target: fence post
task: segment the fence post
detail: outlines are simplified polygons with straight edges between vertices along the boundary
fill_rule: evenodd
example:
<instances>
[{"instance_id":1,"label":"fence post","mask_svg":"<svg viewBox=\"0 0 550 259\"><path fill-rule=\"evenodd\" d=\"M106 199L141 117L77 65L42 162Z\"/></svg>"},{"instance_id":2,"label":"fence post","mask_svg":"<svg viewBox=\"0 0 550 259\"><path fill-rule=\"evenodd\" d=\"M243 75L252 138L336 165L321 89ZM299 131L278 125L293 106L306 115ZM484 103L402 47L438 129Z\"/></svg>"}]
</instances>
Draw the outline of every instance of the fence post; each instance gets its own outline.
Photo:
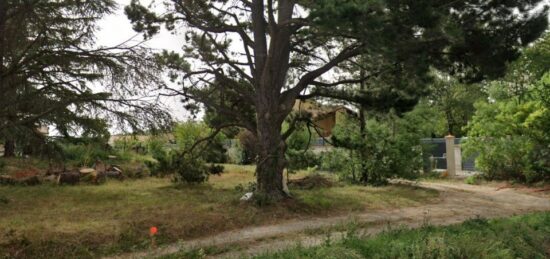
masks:
<instances>
[{"instance_id":1,"label":"fence post","mask_svg":"<svg viewBox=\"0 0 550 259\"><path fill-rule=\"evenodd\" d=\"M447 172L450 178L457 176L456 175L455 152L455 138L453 135L449 135L445 137L446 149L446 154Z\"/></svg>"}]
</instances>

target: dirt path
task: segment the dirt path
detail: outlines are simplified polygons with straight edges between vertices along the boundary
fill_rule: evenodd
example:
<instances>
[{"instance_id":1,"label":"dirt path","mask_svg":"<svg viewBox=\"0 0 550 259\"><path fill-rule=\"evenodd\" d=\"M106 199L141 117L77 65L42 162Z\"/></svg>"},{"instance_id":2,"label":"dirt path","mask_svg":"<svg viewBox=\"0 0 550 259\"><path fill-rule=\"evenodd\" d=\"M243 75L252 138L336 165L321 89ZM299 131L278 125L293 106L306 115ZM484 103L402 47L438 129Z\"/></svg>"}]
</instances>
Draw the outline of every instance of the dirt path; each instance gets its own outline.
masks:
<instances>
[{"instance_id":1,"label":"dirt path","mask_svg":"<svg viewBox=\"0 0 550 259\"><path fill-rule=\"evenodd\" d=\"M440 200L436 203L422 206L361 213L348 216L291 221L275 225L252 227L223 233L208 237L165 246L153 251L120 255L113 258L134 258L155 257L175 253L181 250L203 247L217 247L222 251L227 249L214 257L227 258L233 258L247 256L289 248L299 243L306 247L320 244L326 240L328 235L323 233L331 230L330 235L331 240L341 239L346 233L338 231L338 227L351 222L364 226L358 233L363 234L375 234L391 227L402 226L417 227L424 224L443 225L458 223L471 218L480 217L488 218L509 216L538 211L550 211L550 199L530 195L510 189L498 189L493 187L468 185L457 183L430 183L425 182L417 184L423 187L436 189L440 191Z\"/></svg>"}]
</instances>

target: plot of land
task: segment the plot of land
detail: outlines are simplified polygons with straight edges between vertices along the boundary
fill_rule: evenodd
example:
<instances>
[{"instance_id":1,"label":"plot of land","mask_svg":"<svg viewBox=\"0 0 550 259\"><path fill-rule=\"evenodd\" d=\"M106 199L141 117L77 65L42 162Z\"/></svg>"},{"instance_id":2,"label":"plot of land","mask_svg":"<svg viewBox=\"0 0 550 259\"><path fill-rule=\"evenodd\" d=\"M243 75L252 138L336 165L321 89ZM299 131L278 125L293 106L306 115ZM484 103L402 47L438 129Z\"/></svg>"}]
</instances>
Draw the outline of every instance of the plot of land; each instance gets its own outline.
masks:
<instances>
[{"instance_id":1,"label":"plot of land","mask_svg":"<svg viewBox=\"0 0 550 259\"><path fill-rule=\"evenodd\" d=\"M427 224L444 225L459 223L472 218L495 218L523 214L535 211L550 211L550 200L542 197L533 196L510 189L502 189L486 186L475 186L457 183L437 182L433 183L421 183L420 186L439 190L441 198L439 202L422 206L355 213L347 216L297 220L274 225L249 228L224 233L207 238L193 240L142 253L122 255L118 258L133 258L147 256L154 257L164 255L175 258L197 251L220 257L234 257L238 258L279 251L293 247L298 244L302 247L310 247L320 245L326 242L328 235L333 242L344 238L347 234L346 229L351 223L359 235L372 235L391 228L410 227L419 227ZM283 258L295 258L292 256L283 256Z\"/></svg>"},{"instance_id":2,"label":"plot of land","mask_svg":"<svg viewBox=\"0 0 550 259\"><path fill-rule=\"evenodd\" d=\"M11 186L0 186L0 249L2 255L32 258L41 257L93 257L150 248L151 242L148 235L150 226L158 226L159 232L156 240L159 245L208 236L225 231L254 226L279 224L289 220L331 217L384 209L417 206L438 201L438 191L402 185L393 185L379 188L341 185L330 188L306 190L291 189L296 199L277 205L259 208L251 204L238 201L244 191L236 186L246 187L254 178L253 167L227 166L227 173L212 177L207 185L197 185L177 186L168 179L149 178L122 182L111 181L104 185L57 186L45 185L31 187ZM291 178L303 178L307 174L303 172Z\"/></svg>"}]
</instances>

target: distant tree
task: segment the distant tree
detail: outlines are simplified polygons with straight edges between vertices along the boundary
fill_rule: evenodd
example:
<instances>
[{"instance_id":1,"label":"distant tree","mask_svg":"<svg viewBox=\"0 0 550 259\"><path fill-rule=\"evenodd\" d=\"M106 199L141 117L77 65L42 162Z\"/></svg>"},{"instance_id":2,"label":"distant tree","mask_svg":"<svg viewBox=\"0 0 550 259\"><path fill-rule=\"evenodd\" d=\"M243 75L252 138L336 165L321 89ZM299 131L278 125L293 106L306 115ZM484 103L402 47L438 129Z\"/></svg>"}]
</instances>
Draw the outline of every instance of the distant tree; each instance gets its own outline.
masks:
<instances>
[{"instance_id":1,"label":"distant tree","mask_svg":"<svg viewBox=\"0 0 550 259\"><path fill-rule=\"evenodd\" d=\"M529 88L533 86L533 82L540 80L544 75L550 71L550 32L547 32L545 35L528 47L522 50L522 56L516 61L511 64L505 77L488 83L487 85L488 91L492 98L496 100L504 100L512 98L519 102L527 101L530 90Z\"/></svg>"},{"instance_id":2,"label":"distant tree","mask_svg":"<svg viewBox=\"0 0 550 259\"><path fill-rule=\"evenodd\" d=\"M499 179L530 182L543 181L550 179L550 121L550 37L547 35L527 48L523 49L523 56L511 65L509 72L504 78L488 83L489 93L489 100L476 103L476 112L467 127L469 138L465 145L466 153L478 155L476 161L476 165L482 171L484 176L490 179Z\"/></svg>"},{"instance_id":3,"label":"distant tree","mask_svg":"<svg viewBox=\"0 0 550 259\"><path fill-rule=\"evenodd\" d=\"M437 78L431 85L431 93L427 98L432 104L433 109L435 109L443 113L446 123L446 131L444 134L450 134L459 137L465 136L464 128L468 123L475 112L474 104L479 101L486 101L488 97L483 84L470 84L459 82L459 80L448 75L438 74Z\"/></svg>"},{"instance_id":4,"label":"distant tree","mask_svg":"<svg viewBox=\"0 0 550 259\"><path fill-rule=\"evenodd\" d=\"M163 14L157 14L134 0L125 10L136 31L143 32L147 38L157 34L163 24L170 30L185 28L184 57L166 51L160 60L172 69L170 76L183 87L171 89L190 103L205 107L225 118L218 128L239 126L254 134L258 144L257 177L257 195L275 200L284 197L282 173L287 163L285 158L286 140L296 127L289 127L289 131L283 132L281 126L291 111L296 100L323 97L359 102L365 106L395 102L397 92L407 92L409 75L425 75L433 67L472 81L503 75L505 64L519 56L518 48L536 40L548 25L546 10L534 12L541 0L520 1L452 0L403 1L307 0L181 0L165 1ZM349 95L338 86L369 80L384 71L389 71L392 76L393 90L379 92L375 103L371 95ZM375 69L366 71L363 77L341 74L338 68L357 61L360 56L367 57ZM216 93L232 96L228 101L221 101ZM384 62L376 66L377 56Z\"/></svg>"},{"instance_id":5,"label":"distant tree","mask_svg":"<svg viewBox=\"0 0 550 259\"><path fill-rule=\"evenodd\" d=\"M92 135L103 134L107 122L118 122L136 129L142 129L166 124L169 118L155 103L138 97L152 94L146 89L151 85L160 83L157 76L159 66L155 63L154 57L143 47L124 44L113 47L104 47L95 45L95 34L98 28L97 22L116 8L115 2L111 0L56 1L40 0L1 0L0 5L0 104L0 137L4 138L7 150L6 155L13 155L14 139L40 138L35 129L40 125L52 125L62 134L67 135L84 132Z\"/></svg>"}]
</instances>

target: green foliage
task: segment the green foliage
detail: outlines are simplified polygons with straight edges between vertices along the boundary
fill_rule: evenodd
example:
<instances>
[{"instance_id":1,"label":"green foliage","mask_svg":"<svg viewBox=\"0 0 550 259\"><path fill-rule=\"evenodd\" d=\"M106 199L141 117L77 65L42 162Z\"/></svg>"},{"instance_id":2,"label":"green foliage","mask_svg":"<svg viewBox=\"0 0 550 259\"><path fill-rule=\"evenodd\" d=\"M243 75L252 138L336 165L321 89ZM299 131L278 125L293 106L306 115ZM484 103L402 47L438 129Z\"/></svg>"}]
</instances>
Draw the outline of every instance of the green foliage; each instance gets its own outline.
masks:
<instances>
[{"instance_id":1,"label":"green foliage","mask_svg":"<svg viewBox=\"0 0 550 259\"><path fill-rule=\"evenodd\" d=\"M188 154L181 155L174 153L172 158L173 164L173 168L175 169L175 173L174 180L177 182L181 182L193 184L194 183L202 183L208 180L210 170L204 161L199 157L194 157Z\"/></svg>"},{"instance_id":2,"label":"green foliage","mask_svg":"<svg viewBox=\"0 0 550 259\"><path fill-rule=\"evenodd\" d=\"M550 213L539 213L529 215L493 220L473 219L458 225L443 227L426 226L416 230L402 229L390 230L371 238L363 237L351 234L346 237L341 241L334 243L328 243L312 248L297 247L279 253L262 255L254 258L318 258L322 255L329 255L333 258L343 258L339 255L347 255L353 258L485 258L548 258L547 246L550 234Z\"/></svg>"},{"instance_id":3,"label":"green foliage","mask_svg":"<svg viewBox=\"0 0 550 259\"><path fill-rule=\"evenodd\" d=\"M228 163L233 164L242 164L243 162L243 156L244 151L241 146L240 143L237 143L229 148L227 151Z\"/></svg>"},{"instance_id":4,"label":"green foliage","mask_svg":"<svg viewBox=\"0 0 550 259\"><path fill-rule=\"evenodd\" d=\"M320 162L320 158L314 153L310 150L296 150L290 149L286 152L288 163L288 169L292 171L305 169L317 166Z\"/></svg>"},{"instance_id":5,"label":"green foliage","mask_svg":"<svg viewBox=\"0 0 550 259\"><path fill-rule=\"evenodd\" d=\"M422 167L423 162L422 157L422 147L420 144L420 137L412 132L406 131L407 127L403 126L408 122L390 115L385 118L368 120L364 138L361 135L358 124L355 118L346 118L335 127L332 139L336 146L343 147L351 151L349 161L341 175L345 180L374 184L384 184L388 178L397 177L414 178Z\"/></svg>"},{"instance_id":6,"label":"green foliage","mask_svg":"<svg viewBox=\"0 0 550 259\"><path fill-rule=\"evenodd\" d=\"M476 175L470 175L472 176L468 176L465 180L465 183L471 185L475 185L479 184L479 180L480 180L478 176Z\"/></svg>"},{"instance_id":7,"label":"green foliage","mask_svg":"<svg viewBox=\"0 0 550 259\"><path fill-rule=\"evenodd\" d=\"M106 149L105 146L100 143L95 143L81 143L77 144L69 143L62 145L63 154L65 159L72 162L79 166L91 166L98 160L103 160L103 161L108 159L109 153Z\"/></svg>"},{"instance_id":8,"label":"green foliage","mask_svg":"<svg viewBox=\"0 0 550 259\"><path fill-rule=\"evenodd\" d=\"M262 136L268 135L273 138L259 137L261 152L256 152L262 161L275 160L279 151L274 148L282 125L298 95L303 99L321 97L359 103L367 108L386 110L393 107L399 114L414 106L421 95L425 93L431 67L474 81L500 76L505 72L507 63L518 58L520 48L537 39L548 25L547 10L533 11L543 0L522 1L518 0L501 1L411 0L404 1L388 0L359 1L355 0L323 0L277 1L272 5L264 5L262 1L227 1L213 0L191 1L160 1L164 8L163 13L156 13L153 7L143 6L139 0L132 0L124 10L136 30L148 38L159 33L162 26L175 33L185 26L185 39L182 43L183 55L179 57L173 53L164 53L158 62L170 69L170 77L180 88L173 91L181 94L187 108L206 107L207 111L216 114L211 120L213 125L228 124L245 128ZM364 58L368 66L368 84L373 86L370 92L359 94L348 90L344 83L358 80L356 73L339 73L340 67L355 66L359 58ZM270 182L277 179L274 174L263 173L258 176ZM283 163L273 163L282 168L268 168L282 172ZM299 21L293 26L279 26L289 22ZM267 44L272 39L279 44ZM334 76L322 76L334 72ZM325 84L333 87L317 87ZM252 154L244 158L256 158Z\"/></svg>"},{"instance_id":9,"label":"green foliage","mask_svg":"<svg viewBox=\"0 0 550 259\"><path fill-rule=\"evenodd\" d=\"M303 126L297 128L289 137L287 140L287 144L286 157L288 161L288 169L292 171L305 169L319 165L319 157L309 149L311 145L313 140L317 138L317 134L312 134Z\"/></svg>"},{"instance_id":10,"label":"green foliage","mask_svg":"<svg viewBox=\"0 0 550 259\"><path fill-rule=\"evenodd\" d=\"M186 150L190 149L199 141L206 138L211 134L213 130L203 123L190 121L183 123L177 125L174 130L174 136L179 150ZM227 160L226 151L224 144L225 140L227 139L223 133L219 133L212 139L204 141L194 148L200 153L200 156L204 161L212 163L225 163Z\"/></svg>"},{"instance_id":11,"label":"green foliage","mask_svg":"<svg viewBox=\"0 0 550 259\"><path fill-rule=\"evenodd\" d=\"M476 164L488 179L511 179L529 182L544 180L550 178L550 159L547 155L550 151L550 139L547 134L550 130L550 110L537 101L530 101L523 103L519 103L515 100L509 100L495 103L477 103L477 112L468 126L469 138L465 145L465 155L479 154L476 160Z\"/></svg>"},{"instance_id":12,"label":"green foliage","mask_svg":"<svg viewBox=\"0 0 550 259\"><path fill-rule=\"evenodd\" d=\"M489 83L488 86L491 102L481 102L476 105L477 112L467 127L470 138L465 145L467 154L479 154L475 163L488 179L507 179L525 182L533 182L550 179L550 124L550 73L548 72L550 52L550 34L546 35L532 46L524 49L524 55L518 61L511 64L509 72L503 79Z\"/></svg>"},{"instance_id":13,"label":"green foliage","mask_svg":"<svg viewBox=\"0 0 550 259\"><path fill-rule=\"evenodd\" d=\"M176 182L195 183L202 183L207 181L209 175L214 174L221 174L225 168L221 166L212 165L208 166L207 163L222 163L226 162L227 158L225 154L226 150L224 146L225 136L219 135L208 141L198 143L199 141L208 137L211 131L205 124L193 122L186 122L176 126L174 130L174 135L177 147L175 150L167 150L164 144L166 142L161 138L152 138L147 142L148 151L152 156L155 161L147 162L147 165L151 171L152 175L160 176L173 175Z\"/></svg>"},{"instance_id":14,"label":"green foliage","mask_svg":"<svg viewBox=\"0 0 550 259\"><path fill-rule=\"evenodd\" d=\"M165 126L170 120L170 116L157 105L136 97L145 94L149 86L158 85L160 70L152 58L152 54L142 46L129 46L122 44L115 47L100 46L96 44L97 23L117 9L116 1L109 0L57 1L32 1L2 0L0 4L0 47L0 103L11 105L0 108L0 137L18 141L19 146L28 145L29 140L37 137L36 129L39 124L54 127L59 134L65 136L98 136L107 134L108 122L119 122L125 126L140 130Z\"/></svg>"},{"instance_id":15,"label":"green foliage","mask_svg":"<svg viewBox=\"0 0 550 259\"><path fill-rule=\"evenodd\" d=\"M151 137L147 142L146 144L147 148L147 153L152 155L153 157L162 155L166 152L166 148L165 146L167 142L167 140L163 138L157 137Z\"/></svg>"},{"instance_id":16,"label":"green foliage","mask_svg":"<svg viewBox=\"0 0 550 259\"><path fill-rule=\"evenodd\" d=\"M346 166L351 163L351 159L349 151L341 148L334 148L329 151L323 152L320 156L320 169L325 171L334 172L341 172L345 170Z\"/></svg>"},{"instance_id":17,"label":"green foliage","mask_svg":"<svg viewBox=\"0 0 550 259\"><path fill-rule=\"evenodd\" d=\"M459 137L465 136L464 128L475 112L474 104L478 101L487 100L487 95L484 90L482 84L466 84L462 83L448 75L439 74L437 79L431 86L432 94L427 98L432 104L432 110L429 114L437 113L445 123L444 130L439 132L438 137L442 137L449 134Z\"/></svg>"}]
</instances>

